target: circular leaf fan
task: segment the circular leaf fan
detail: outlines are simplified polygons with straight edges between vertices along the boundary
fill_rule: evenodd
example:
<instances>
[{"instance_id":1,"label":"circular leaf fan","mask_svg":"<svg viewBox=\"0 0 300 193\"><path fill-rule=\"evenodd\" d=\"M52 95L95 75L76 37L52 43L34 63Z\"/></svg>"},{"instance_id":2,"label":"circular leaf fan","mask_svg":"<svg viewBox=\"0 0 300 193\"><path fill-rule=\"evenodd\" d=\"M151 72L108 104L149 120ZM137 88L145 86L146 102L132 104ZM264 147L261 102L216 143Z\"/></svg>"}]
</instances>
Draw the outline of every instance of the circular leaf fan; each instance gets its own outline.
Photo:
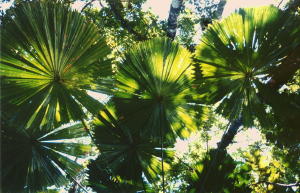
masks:
<instances>
[{"instance_id":1,"label":"circular leaf fan","mask_svg":"<svg viewBox=\"0 0 300 193\"><path fill-rule=\"evenodd\" d=\"M118 113L112 107L109 109L101 110L97 120L95 122L93 130L94 130L94 139L100 151L98 161L100 165L105 165L111 172L114 177L120 176L122 179L129 180L139 183L143 180L142 175L143 173L149 182L156 179L161 170L161 158L162 151L160 148L160 144L152 140L149 136L141 135L140 130L142 129L139 124L135 125L131 125L130 121L128 122L125 117L120 117ZM166 161L172 155L172 151L165 148L163 150ZM168 169L168 164L164 162L164 170Z\"/></svg>"},{"instance_id":2,"label":"circular leaf fan","mask_svg":"<svg viewBox=\"0 0 300 193\"><path fill-rule=\"evenodd\" d=\"M290 52L300 43L300 20L274 7L262 7L255 8L241 9L219 22L214 22L206 31L201 39L202 41L196 50L195 61L195 69L201 69L202 75L200 79L197 75L196 80L204 84L200 94L205 98L207 102L213 104L221 100L218 111L231 119L235 119L242 114L244 125L253 125L253 115L257 116L262 122L266 118L264 113L265 109L257 94L257 85L258 81L265 82L274 67L278 66L287 55Z\"/></svg>"},{"instance_id":3,"label":"circular leaf fan","mask_svg":"<svg viewBox=\"0 0 300 193\"><path fill-rule=\"evenodd\" d=\"M1 132L2 138L1 142L2 150L1 154L2 158L2 165L3 169L1 173L3 192L11 193L28 192L36 192L40 190L46 190L48 186L54 185L58 187L70 182L68 178L75 177L82 168L78 163L73 160L70 156L81 157L85 157L90 151L91 147L88 145L67 141L86 136L86 133L80 123L63 128L54 130L49 133L45 130L33 129L18 131L13 127L2 125Z\"/></svg>"},{"instance_id":4,"label":"circular leaf fan","mask_svg":"<svg viewBox=\"0 0 300 193\"><path fill-rule=\"evenodd\" d=\"M191 105L188 101L191 96L191 90L190 83L191 71L190 67L191 63L191 54L179 45L166 38L158 38L143 42L135 46L127 52L118 66L118 71L116 77L116 97L113 98L118 113L127 120L131 120L133 124L143 124L143 134L156 138L163 136L172 142L177 136L186 137L193 128L193 124L192 115L188 113L189 109Z\"/></svg>"},{"instance_id":5,"label":"circular leaf fan","mask_svg":"<svg viewBox=\"0 0 300 193\"><path fill-rule=\"evenodd\" d=\"M17 117L21 128L35 127L46 124L51 128L50 124L55 123L65 123L71 120L78 120L86 116L81 107L83 106L89 111L95 113L100 109L101 104L89 96L84 89L103 89L100 77L107 76L110 65L108 60L104 60L110 50L94 25L86 22L83 16L59 3L49 1L43 2L35 1L28 3L22 3L12 10L12 15L10 19L5 21L2 27L1 41L2 45L0 65L0 74L2 77L2 103L10 102L18 105Z\"/></svg>"}]
</instances>

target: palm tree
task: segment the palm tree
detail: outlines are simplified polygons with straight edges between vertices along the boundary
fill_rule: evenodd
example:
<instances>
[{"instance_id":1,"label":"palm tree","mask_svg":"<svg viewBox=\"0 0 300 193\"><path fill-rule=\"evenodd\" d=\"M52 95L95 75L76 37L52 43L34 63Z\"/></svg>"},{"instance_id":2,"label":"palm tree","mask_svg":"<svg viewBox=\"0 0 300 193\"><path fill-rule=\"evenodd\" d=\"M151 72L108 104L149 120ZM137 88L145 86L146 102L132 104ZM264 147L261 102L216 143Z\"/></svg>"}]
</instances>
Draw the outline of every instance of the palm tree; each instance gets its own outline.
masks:
<instances>
[{"instance_id":1,"label":"palm tree","mask_svg":"<svg viewBox=\"0 0 300 193\"><path fill-rule=\"evenodd\" d=\"M98 147L99 147L101 160L106 160L107 166L112 170L114 175L118 175L127 180L133 180L137 182L143 182L142 174L150 181L157 175L157 171L162 170L163 190L164 192L164 170L168 167L164 162L167 152L164 148L174 144L176 137L187 137L190 132L195 128L193 120L189 114L191 111L190 107L195 104L189 104L192 97L190 83L192 70L190 69L191 63L190 54L186 49L182 48L171 40L166 38L158 38L148 41L142 42L126 52L117 68L115 88L114 95L111 100L113 104L113 111L105 110L98 116L99 122L95 129L95 134L94 138Z\"/></svg>"},{"instance_id":2,"label":"palm tree","mask_svg":"<svg viewBox=\"0 0 300 193\"><path fill-rule=\"evenodd\" d=\"M287 55L300 45L300 27L299 19L280 10L272 6L258 8L240 9L228 17L219 22L214 22L206 31L201 40L202 41L197 48L194 60L195 66L195 75L196 83L200 83L199 93L208 104L218 104L217 111L229 119L231 123L220 142L214 158L211 162L209 167L213 167L218 158L218 153L226 149L233 139L241 126L253 126L255 118L258 119L262 127L269 128L273 126L269 115L266 111L267 107L264 100L258 90L272 77L272 73L284 60ZM203 192L206 185L202 181L201 187ZM209 176L208 172L205 178Z\"/></svg>"},{"instance_id":3,"label":"palm tree","mask_svg":"<svg viewBox=\"0 0 300 193\"><path fill-rule=\"evenodd\" d=\"M84 158L90 151L92 146L79 143L78 139L85 137L87 133L84 130L82 124L77 123L70 126L66 126L56 129L51 132L47 132L47 130L33 129L34 128L19 130L13 125L8 125L7 122L1 124L2 138L1 142L2 150L1 154L2 168L2 172L1 177L3 181L3 192L11 193L28 192L36 192L42 190L46 190L47 187L54 185L58 187L64 185L74 178L82 168L73 158Z\"/></svg>"},{"instance_id":4,"label":"palm tree","mask_svg":"<svg viewBox=\"0 0 300 193\"><path fill-rule=\"evenodd\" d=\"M95 175L94 173L102 168L103 172L111 171L110 175L116 179L120 178L119 180L131 182L131 186L135 185L141 189L145 188L145 178L148 182L152 182L159 177L158 176L161 170L161 155L163 150L168 159L171 155L173 153L165 148L161 151L159 143L148 136L142 135L143 125L138 124L134 125L130 122L132 121L121 116L114 106L107 106L109 109L101 110L93 128L95 142L100 152L97 162L91 164L99 167L91 166L89 173L91 175ZM118 180L114 183L111 180L103 178L104 177L99 175L100 179L93 179L92 184L94 184L98 181L102 181L102 186L108 183L113 184L115 188L120 189ZM164 162L164 169L168 169L168 164Z\"/></svg>"},{"instance_id":5,"label":"palm tree","mask_svg":"<svg viewBox=\"0 0 300 193\"><path fill-rule=\"evenodd\" d=\"M2 33L1 40L2 44L0 65L1 85L3 91L1 98L2 104L11 103L18 105L17 111L13 121L18 121L20 128L38 127L41 125L46 125L48 130L61 124L70 122L72 120L81 120L86 117L86 110L95 114L102 106L99 102L88 95L85 90L91 90L102 91L107 86L103 77L110 75L110 63L105 57L111 52L95 25L86 22L83 16L60 3L56 3L51 1L33 1L28 3L20 3L13 9L11 18L5 21L1 27Z\"/></svg>"},{"instance_id":6,"label":"palm tree","mask_svg":"<svg viewBox=\"0 0 300 193\"><path fill-rule=\"evenodd\" d=\"M201 44L197 47L195 59L194 60L196 69L201 69L201 76L196 76L197 81L203 85L202 89L200 93L206 100L210 104L214 104L220 101L217 111L232 121L235 119L238 127L242 124L245 126L253 126L255 118L258 118L262 126L270 126L267 114L265 113L266 106L258 94L258 88L260 83L264 83L270 78L269 74L279 65L290 52L300 44L300 36L299 19L296 18L274 7L262 7L258 8L241 9L220 22L216 22L211 25L203 36ZM289 34L288 38L285 34Z\"/></svg>"},{"instance_id":7,"label":"palm tree","mask_svg":"<svg viewBox=\"0 0 300 193\"><path fill-rule=\"evenodd\" d=\"M188 50L184 49L177 44L166 38L155 38L141 43L126 52L122 60L118 66L118 70L116 76L116 87L113 99L116 105L116 110L125 118L132 121L131 124L143 124L144 129L143 133L156 139L162 135L166 140L173 141L177 136L182 137L188 137L189 131L194 130L192 116L188 116L191 104L189 103L192 96L190 84L192 74L191 65L191 55Z\"/></svg>"},{"instance_id":8,"label":"palm tree","mask_svg":"<svg viewBox=\"0 0 300 193\"><path fill-rule=\"evenodd\" d=\"M110 169L108 168L106 163L102 158L101 156L96 159L97 160L92 160L88 166L88 177L89 185L93 190L93 191L101 193L125 193L141 191L141 190L146 189L140 184L129 180L125 180L119 177L114 175Z\"/></svg>"}]
</instances>

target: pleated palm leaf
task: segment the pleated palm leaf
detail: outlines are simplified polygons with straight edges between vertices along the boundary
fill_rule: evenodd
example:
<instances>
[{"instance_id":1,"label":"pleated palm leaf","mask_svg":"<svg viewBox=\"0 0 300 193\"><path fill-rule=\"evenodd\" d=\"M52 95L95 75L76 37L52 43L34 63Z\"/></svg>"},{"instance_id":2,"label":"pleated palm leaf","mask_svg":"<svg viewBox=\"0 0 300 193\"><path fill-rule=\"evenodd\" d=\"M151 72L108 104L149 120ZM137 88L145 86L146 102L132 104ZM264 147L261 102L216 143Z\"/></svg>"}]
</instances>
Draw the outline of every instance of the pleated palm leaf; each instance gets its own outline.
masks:
<instances>
[{"instance_id":1,"label":"pleated palm leaf","mask_svg":"<svg viewBox=\"0 0 300 193\"><path fill-rule=\"evenodd\" d=\"M116 109L121 116L128 120L132 120L132 125L137 124L142 124L144 129L142 132L146 135L155 138L162 136L170 141L174 141L177 136L183 137L187 137L191 130L194 129L193 124L192 115L189 115L190 104L188 102L191 97L191 93L190 80L192 71L190 67L191 63L191 55L188 50L182 47L178 44L166 38L155 38L141 43L128 50L119 65L116 77L116 88L115 97L111 100L115 101Z\"/></svg>"},{"instance_id":2,"label":"pleated palm leaf","mask_svg":"<svg viewBox=\"0 0 300 193\"><path fill-rule=\"evenodd\" d=\"M91 161L89 165L88 166L88 176L89 185L93 190L93 191L101 193L122 193L137 192L143 190L143 188L142 184L132 183L134 182L124 180L120 178L115 176L105 163L105 161L103 161L101 156L100 156L95 160Z\"/></svg>"},{"instance_id":3,"label":"pleated palm leaf","mask_svg":"<svg viewBox=\"0 0 300 193\"><path fill-rule=\"evenodd\" d=\"M34 193L38 191L46 190L47 187L54 185L58 187L67 183L75 177L82 168L78 163L74 161L74 157L83 158L87 156L91 149L90 145L81 144L78 140L83 137L86 137L86 133L81 124L75 124L64 128L54 130L49 133L44 130L33 129L19 130L12 126L2 125L1 129L2 135L1 143L2 149L1 153L2 169L1 175L3 192L9 193L30 192Z\"/></svg>"},{"instance_id":4,"label":"pleated palm leaf","mask_svg":"<svg viewBox=\"0 0 300 193\"><path fill-rule=\"evenodd\" d=\"M141 134L140 130L144 130L138 125L132 126L126 119L116 112L113 106L111 106L107 109L101 110L100 114L94 124L94 136L95 142L99 149L100 150L99 161L102 166L105 165L107 168L114 176L125 180L129 180L141 185L143 174L149 181L156 180L161 171L161 155L163 150L165 161L167 160L172 156L172 151L165 148L161 151L160 144ZM169 166L166 162L164 162L164 170L168 170Z\"/></svg>"},{"instance_id":5,"label":"pleated palm leaf","mask_svg":"<svg viewBox=\"0 0 300 193\"><path fill-rule=\"evenodd\" d=\"M19 106L15 116L18 120L20 128L36 127L40 125L47 125L50 129L52 123L66 123L72 120L78 120L84 118L86 113L82 110L82 106L91 112L96 113L101 108L101 104L86 93L86 89L103 90L105 89L104 77L109 75L111 67L106 57L110 50L103 38L99 34L99 32L95 25L87 22L83 16L60 3L56 3L49 1L40 2L35 1L28 3L20 3L12 12L11 20L7 20L2 24L0 72L2 80L2 103L11 102Z\"/></svg>"},{"instance_id":6,"label":"pleated palm leaf","mask_svg":"<svg viewBox=\"0 0 300 193\"><path fill-rule=\"evenodd\" d=\"M257 87L255 83L267 81L272 70L281 63L284 58L300 43L300 24L299 19L284 12L274 7L267 7L240 9L221 21L214 22L206 31L201 38L201 42L197 48L194 61L195 65L196 80L203 85L200 93L201 97L206 98L206 101L211 104L221 101L218 107L218 111L231 119L236 119L242 115L244 125L252 125L254 116L258 117L262 124L267 123L265 113L265 107L257 94ZM199 66L202 74L197 73Z\"/></svg>"}]
</instances>

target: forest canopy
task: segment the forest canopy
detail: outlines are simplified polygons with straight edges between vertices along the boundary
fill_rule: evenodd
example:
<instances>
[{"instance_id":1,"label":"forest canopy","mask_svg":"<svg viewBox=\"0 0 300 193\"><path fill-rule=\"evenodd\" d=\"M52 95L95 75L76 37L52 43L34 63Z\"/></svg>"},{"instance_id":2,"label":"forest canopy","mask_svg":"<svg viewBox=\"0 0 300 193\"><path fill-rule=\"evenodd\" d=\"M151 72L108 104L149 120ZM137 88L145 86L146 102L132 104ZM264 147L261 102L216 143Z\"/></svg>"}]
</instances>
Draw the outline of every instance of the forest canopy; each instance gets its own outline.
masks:
<instances>
[{"instance_id":1,"label":"forest canopy","mask_svg":"<svg viewBox=\"0 0 300 193\"><path fill-rule=\"evenodd\" d=\"M227 16L224 11L230 0L170 0L167 19L162 19L152 10L145 9L146 0L14 0L9 8L1 11L1 53L0 57L1 95L1 192L10 193L142 193L296 193L300 191L300 0L280 1L272 5L236 9ZM160 6L157 1L153 6Z\"/></svg>"}]
</instances>

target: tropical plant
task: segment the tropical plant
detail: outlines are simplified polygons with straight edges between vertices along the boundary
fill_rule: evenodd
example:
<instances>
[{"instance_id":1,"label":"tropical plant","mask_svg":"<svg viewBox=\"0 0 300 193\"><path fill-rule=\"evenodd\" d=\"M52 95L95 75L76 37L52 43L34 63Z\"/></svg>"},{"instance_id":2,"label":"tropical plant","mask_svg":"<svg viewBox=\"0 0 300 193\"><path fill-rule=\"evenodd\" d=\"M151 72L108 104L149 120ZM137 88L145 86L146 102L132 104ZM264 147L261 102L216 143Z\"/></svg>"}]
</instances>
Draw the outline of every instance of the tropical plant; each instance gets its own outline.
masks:
<instances>
[{"instance_id":1,"label":"tropical plant","mask_svg":"<svg viewBox=\"0 0 300 193\"><path fill-rule=\"evenodd\" d=\"M89 185L95 192L104 193L121 193L136 192L145 188L141 186L142 185L129 180L125 180L117 176L113 175L113 174L107 166L105 161L101 160L101 156L95 160L91 161L89 165L88 166L88 171L89 179L88 177Z\"/></svg>"},{"instance_id":2,"label":"tropical plant","mask_svg":"<svg viewBox=\"0 0 300 193\"><path fill-rule=\"evenodd\" d=\"M82 124L79 123L56 129L51 132L47 132L47 130L33 129L20 130L13 126L5 123L1 125L2 136L1 143L2 150L1 152L2 168L1 177L3 181L2 191L8 193L31 192L36 192L42 190L46 190L48 186L54 185L58 187L66 184L68 181L73 179L82 168L75 160L75 158L81 158L86 156L91 151L91 145L79 143L79 139L86 136L87 134L84 130Z\"/></svg>"},{"instance_id":3,"label":"tropical plant","mask_svg":"<svg viewBox=\"0 0 300 193\"><path fill-rule=\"evenodd\" d=\"M189 175L190 180L189 185L186 192L193 193L199 192L208 193L212 192L217 193L226 192L242 193L246 193L252 191L247 186L247 179L239 178L238 180L234 175L234 169L236 168L237 164L227 152L223 151L219 151L215 149L211 149L207 154L198 164L193 167L194 169ZM240 170L239 176L244 175L242 174L249 171L241 172ZM211 166L211 159L217 159L213 163Z\"/></svg>"},{"instance_id":4,"label":"tropical plant","mask_svg":"<svg viewBox=\"0 0 300 193\"><path fill-rule=\"evenodd\" d=\"M110 110L106 109L101 111L95 122L95 126L93 127L95 142L99 149L100 153L98 160L110 170L114 176L120 176L122 179L129 180L143 184L143 174L148 181L152 181L156 179L161 170L161 151L164 151L166 155L172 153L165 149L161 150L157 141L153 140L148 136L142 135L143 129L144 131L143 125L139 124L133 125L125 118L116 111L111 108ZM164 168L167 169L168 165L164 162Z\"/></svg>"},{"instance_id":5,"label":"tropical plant","mask_svg":"<svg viewBox=\"0 0 300 193\"><path fill-rule=\"evenodd\" d=\"M105 41L99 34L99 30L92 24L86 22L83 16L60 3L56 3L49 1L42 2L36 1L18 4L11 14L10 20L6 20L1 27L2 32L1 39L2 44L0 74L2 78L1 85L3 91L1 98L2 104L11 103L18 105L15 116L17 118L19 128L38 127L42 125L46 125L48 130L63 123L67 123L73 120L81 120L86 117L86 113L82 107L90 112L95 113L102 107L101 103L89 96L86 92L87 89L100 90L107 88L104 83L103 77L110 74L110 64L106 57L110 50Z\"/></svg>"},{"instance_id":6,"label":"tropical plant","mask_svg":"<svg viewBox=\"0 0 300 193\"><path fill-rule=\"evenodd\" d=\"M287 54L300 44L300 36L299 19L280 10L272 6L267 7L240 9L235 13L219 22L215 22L206 30L196 51L196 55L194 60L196 69L200 67L202 76L196 76L199 82L203 82L203 87L201 93L208 103L213 104L220 101L217 111L231 120L237 119L240 115L243 121L243 125L248 126L253 125L256 116L264 126L268 123L268 117L265 112L266 107L257 93L257 84L261 82L266 82L270 77L271 72L283 61ZM289 34L288 38L285 34Z\"/></svg>"},{"instance_id":7,"label":"tropical plant","mask_svg":"<svg viewBox=\"0 0 300 193\"><path fill-rule=\"evenodd\" d=\"M162 137L167 140L174 141L177 136L182 137L188 137L189 131L193 130L193 121L190 115L190 106L191 92L190 81L192 71L190 67L191 63L189 51L181 47L176 43L166 38L157 38L141 43L126 52L122 60L118 66L118 70L116 76L116 89L114 99L116 106L116 110L126 119L130 119L132 124L143 124L143 134L152 136L155 139Z\"/></svg>"},{"instance_id":8,"label":"tropical plant","mask_svg":"<svg viewBox=\"0 0 300 193\"><path fill-rule=\"evenodd\" d=\"M178 15L184 6L183 0L172 0L167 28L163 29L165 23L157 24L158 20L151 12L144 12L140 9L145 0L126 1L108 0L100 10L87 9L95 0L89 0L80 14L68 7L73 0L19 0L1 20L1 53L0 64L1 86L1 145L3 149L1 153L3 167L2 174L3 192L57 192L47 189L51 186L57 189L71 181L65 188L70 193L78 192L77 187L83 185L75 179L80 178L95 191L103 193L160 192L241 192L260 191L269 185L284 186L271 190L296 192L299 185L298 164L299 152L296 120L299 114L299 93L278 92L278 88L295 74L299 62L297 52L300 46L300 21L298 16L272 7L241 9L222 21L217 21L208 26L209 18L195 18L191 11L187 11L180 21ZM244 157L243 163L235 161L225 152L241 125L250 126L255 124L266 134L269 141L283 148L283 152L278 151L272 165L264 167L255 171L264 182L257 181L250 169L254 170L261 160L255 158L255 151ZM171 149L179 138L184 139L197 129L206 141L206 148L195 146L196 152L182 160ZM138 41L164 35L164 31L172 31L173 40L177 24L181 28L180 41L194 52L194 25L198 20L206 30L194 56L178 43L166 38L155 38L135 45ZM225 121L216 122L222 115L229 120L227 130L215 150L208 145L212 127L225 128ZM206 8L193 1L198 12L213 18L218 17L224 8L225 0ZM89 142L95 144L100 151L96 159L92 158L85 171L77 162L77 158L90 159L91 146L82 143ZM104 105L89 95L89 90L109 94L110 101ZM279 159L288 166L278 167ZM88 174L88 184L84 179L86 170ZM175 10L174 3L180 4ZM214 105L219 107L215 113ZM278 173L284 178L279 180ZM248 164L254 158L255 162ZM173 160L179 160L177 165ZM109 46L114 48L113 53Z\"/></svg>"}]
</instances>

